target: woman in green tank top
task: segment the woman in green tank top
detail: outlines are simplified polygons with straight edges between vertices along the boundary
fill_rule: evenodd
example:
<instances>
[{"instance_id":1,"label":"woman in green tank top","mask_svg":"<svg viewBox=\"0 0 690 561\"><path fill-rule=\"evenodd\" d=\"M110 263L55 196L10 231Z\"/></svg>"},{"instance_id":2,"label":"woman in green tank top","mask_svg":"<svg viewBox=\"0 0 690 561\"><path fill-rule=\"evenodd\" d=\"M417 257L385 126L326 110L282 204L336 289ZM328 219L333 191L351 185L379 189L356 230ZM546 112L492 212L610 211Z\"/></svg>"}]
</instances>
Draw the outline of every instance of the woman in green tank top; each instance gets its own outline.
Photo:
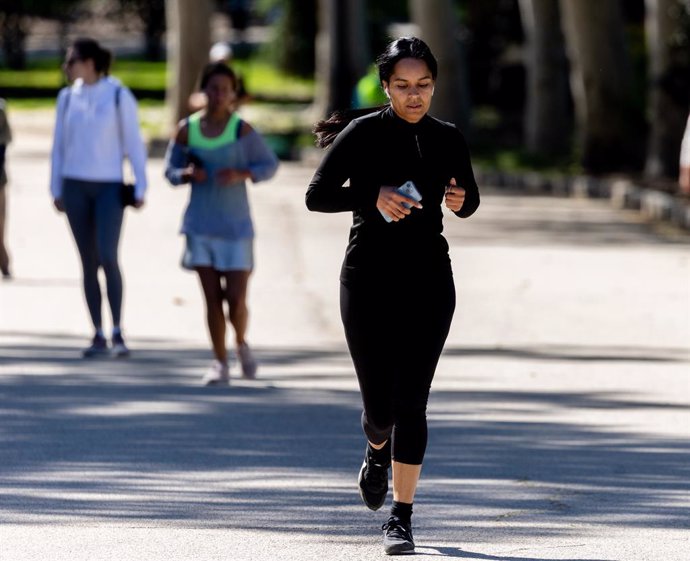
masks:
<instances>
[{"instance_id":1,"label":"woman in green tank top","mask_svg":"<svg viewBox=\"0 0 690 561\"><path fill-rule=\"evenodd\" d=\"M250 212L246 181L250 179L254 183L272 178L277 170L278 160L259 133L235 113L236 81L233 71L223 63L208 64L202 75L201 88L207 96L207 107L180 122L166 154L166 176L173 185L191 184L190 198L185 212L181 231L187 236L182 266L198 274L206 304L208 327L215 361L203 380L206 385L228 385L230 377L228 363L224 301L228 301L228 318L235 332L236 347L244 378L255 378L257 363L246 341L248 317L247 296L249 278L253 269L253 246L254 230Z\"/></svg>"}]
</instances>

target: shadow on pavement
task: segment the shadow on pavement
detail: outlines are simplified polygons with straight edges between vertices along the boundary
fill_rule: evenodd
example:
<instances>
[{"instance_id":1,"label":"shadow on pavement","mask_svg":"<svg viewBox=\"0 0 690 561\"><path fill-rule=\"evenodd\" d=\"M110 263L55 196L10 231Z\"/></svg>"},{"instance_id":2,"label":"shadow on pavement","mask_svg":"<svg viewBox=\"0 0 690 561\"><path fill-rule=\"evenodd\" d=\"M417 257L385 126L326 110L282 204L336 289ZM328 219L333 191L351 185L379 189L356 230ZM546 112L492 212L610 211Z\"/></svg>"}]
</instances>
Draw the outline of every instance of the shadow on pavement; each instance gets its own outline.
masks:
<instances>
[{"instance_id":1,"label":"shadow on pavement","mask_svg":"<svg viewBox=\"0 0 690 561\"><path fill-rule=\"evenodd\" d=\"M41 337L41 341L0 349L0 486L2 523L123 520L156 520L193 526L265 530L268 516L273 530L354 538L371 533L372 523L380 524L386 515L362 509L354 482L364 448L359 422L360 402L345 350L257 349L266 374L255 382L238 381L229 388L198 387L198 376L208 363L208 351L169 344L167 349L143 348L128 360L86 361L74 358L76 345L69 339ZM516 391L454 391L434 389L430 405L429 445L419 496L418 536L432 533L441 540L471 542L483 529L510 522L510 536L568 535L568 520L623 527L684 528L690 515L686 500L690 478L690 445L688 441L589 422L572 423L549 420L547 415L567 410L609 410L624 413L642 408L688 410L680 405L642 401L611 391L576 393ZM571 348L558 356L562 360L632 360L630 351ZM538 561L530 558L489 556L439 546L440 553L450 557L515 561ZM351 387L308 387L317 378L333 380L350 380ZM552 360L553 349L532 349L524 356ZM670 349L657 360L676 360L676 349ZM451 353L479 353L482 349L455 349Z\"/></svg>"},{"instance_id":2,"label":"shadow on pavement","mask_svg":"<svg viewBox=\"0 0 690 561\"><path fill-rule=\"evenodd\" d=\"M509 192L488 188L482 190L482 201L481 211L461 228L454 228L452 221L443 232L451 245L480 242L489 246L506 244L519 246L542 247L561 245L581 248L647 246L687 246L690 242L690 232L664 224L645 222L638 212L615 210L605 201L595 201L588 199L565 199L554 196L532 195L522 192Z\"/></svg>"},{"instance_id":3,"label":"shadow on pavement","mask_svg":"<svg viewBox=\"0 0 690 561\"><path fill-rule=\"evenodd\" d=\"M661 348L657 347L649 348L614 346L602 346L590 347L582 346L542 345L536 348L526 346L518 348L512 347L480 347L476 348L447 346L444 351L444 356L485 356L495 358L524 359L555 361L596 362L687 362L690 358L687 348Z\"/></svg>"},{"instance_id":4,"label":"shadow on pavement","mask_svg":"<svg viewBox=\"0 0 690 561\"><path fill-rule=\"evenodd\" d=\"M491 555L468 551L457 548L438 547L440 548L432 548L436 551L431 555L467 559L471 559L487 561L550 561L551 558L521 557L509 555L508 556L500 555ZM571 558L565 559L565 558L560 561L583 561L585 560ZM600 559L588 559L588 561L611 561ZM420 551L416 551L418 556Z\"/></svg>"}]
</instances>

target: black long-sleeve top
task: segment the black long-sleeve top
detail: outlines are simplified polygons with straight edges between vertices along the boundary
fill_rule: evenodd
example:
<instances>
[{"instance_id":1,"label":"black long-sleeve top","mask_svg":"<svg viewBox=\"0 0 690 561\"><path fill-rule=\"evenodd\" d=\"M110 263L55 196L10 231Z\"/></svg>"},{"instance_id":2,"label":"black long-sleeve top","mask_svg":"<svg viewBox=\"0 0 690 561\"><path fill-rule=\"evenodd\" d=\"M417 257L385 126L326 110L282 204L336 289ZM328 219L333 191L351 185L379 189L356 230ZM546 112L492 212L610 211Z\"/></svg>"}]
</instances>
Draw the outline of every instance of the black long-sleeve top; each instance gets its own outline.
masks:
<instances>
[{"instance_id":1,"label":"black long-sleeve top","mask_svg":"<svg viewBox=\"0 0 690 561\"><path fill-rule=\"evenodd\" d=\"M443 235L443 216L442 205L445 189L452 177L466 192L464 204L455 215L464 218L473 214L479 205L479 193L472 169L468 147L462 134L455 126L427 115L414 125L399 117L388 107L383 110L352 120L329 147L306 192L306 204L309 210L324 212L352 211L354 217L340 280L346 282L365 276L393 273L393 277L406 270L411 273L449 267L448 245ZM410 215L397 222L386 223L376 205L381 186L399 186L409 180L413 181L422 196L422 209L413 208Z\"/></svg>"}]
</instances>

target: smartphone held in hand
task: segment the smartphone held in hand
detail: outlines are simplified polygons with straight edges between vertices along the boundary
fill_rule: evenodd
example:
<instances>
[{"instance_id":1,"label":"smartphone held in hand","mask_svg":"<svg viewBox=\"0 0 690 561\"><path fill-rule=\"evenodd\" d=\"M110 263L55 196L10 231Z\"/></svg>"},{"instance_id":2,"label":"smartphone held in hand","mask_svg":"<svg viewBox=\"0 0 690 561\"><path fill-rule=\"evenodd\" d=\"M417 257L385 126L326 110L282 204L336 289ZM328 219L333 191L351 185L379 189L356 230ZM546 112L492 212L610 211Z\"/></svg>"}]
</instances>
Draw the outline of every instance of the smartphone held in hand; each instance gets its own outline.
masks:
<instances>
[{"instance_id":1,"label":"smartphone held in hand","mask_svg":"<svg viewBox=\"0 0 690 561\"><path fill-rule=\"evenodd\" d=\"M422 199L421 195L412 181L406 181L404 184L397 188L398 192L418 202ZM380 210L380 212L384 219L388 223L392 222L392 218L387 215L387 214ZM412 206L407 203L402 203L406 208L410 208Z\"/></svg>"}]
</instances>

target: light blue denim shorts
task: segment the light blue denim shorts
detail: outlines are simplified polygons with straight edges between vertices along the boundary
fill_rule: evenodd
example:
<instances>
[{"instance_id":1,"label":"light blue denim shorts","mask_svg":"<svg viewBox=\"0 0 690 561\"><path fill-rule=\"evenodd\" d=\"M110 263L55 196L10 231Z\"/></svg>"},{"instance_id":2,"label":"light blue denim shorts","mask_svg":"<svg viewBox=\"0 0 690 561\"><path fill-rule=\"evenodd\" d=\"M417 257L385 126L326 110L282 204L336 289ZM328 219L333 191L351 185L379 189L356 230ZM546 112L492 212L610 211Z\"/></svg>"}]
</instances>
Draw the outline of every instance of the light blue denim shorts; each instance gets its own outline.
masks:
<instances>
[{"instance_id":1,"label":"light blue denim shorts","mask_svg":"<svg viewBox=\"0 0 690 561\"><path fill-rule=\"evenodd\" d=\"M253 239L229 240L202 235L186 234L186 245L182 260L182 268L192 270L198 267L211 267L218 271L252 271L254 266L253 247Z\"/></svg>"}]
</instances>

